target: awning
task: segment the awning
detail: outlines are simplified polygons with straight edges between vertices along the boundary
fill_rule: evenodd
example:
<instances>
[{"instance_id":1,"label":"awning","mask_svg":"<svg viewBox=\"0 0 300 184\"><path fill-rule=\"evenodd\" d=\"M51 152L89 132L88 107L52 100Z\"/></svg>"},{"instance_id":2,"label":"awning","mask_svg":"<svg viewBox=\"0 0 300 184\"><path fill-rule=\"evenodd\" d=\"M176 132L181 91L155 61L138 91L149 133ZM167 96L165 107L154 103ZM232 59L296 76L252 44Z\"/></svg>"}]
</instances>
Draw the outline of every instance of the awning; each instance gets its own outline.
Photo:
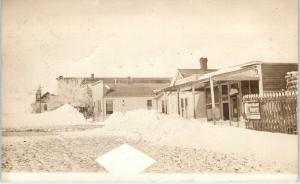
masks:
<instances>
[{"instance_id":1,"label":"awning","mask_svg":"<svg viewBox=\"0 0 300 184\"><path fill-rule=\"evenodd\" d=\"M259 76L257 68L258 63L253 63L255 64L251 64L245 65L232 67L223 69L213 72L202 75L195 75L179 80L176 85L170 86L160 90L163 91L174 91L178 89L179 88L184 88L188 86L195 86L195 88L199 88L203 87L205 82L209 82L211 78L214 81L232 81L237 80L235 81L250 80L259 80Z\"/></svg>"},{"instance_id":2,"label":"awning","mask_svg":"<svg viewBox=\"0 0 300 184\"><path fill-rule=\"evenodd\" d=\"M226 73L220 74L221 75L212 76L212 79L215 81L230 81L228 80L234 81L234 80L238 81L245 80L259 80L259 77L258 72L256 68L244 68L239 70Z\"/></svg>"}]
</instances>

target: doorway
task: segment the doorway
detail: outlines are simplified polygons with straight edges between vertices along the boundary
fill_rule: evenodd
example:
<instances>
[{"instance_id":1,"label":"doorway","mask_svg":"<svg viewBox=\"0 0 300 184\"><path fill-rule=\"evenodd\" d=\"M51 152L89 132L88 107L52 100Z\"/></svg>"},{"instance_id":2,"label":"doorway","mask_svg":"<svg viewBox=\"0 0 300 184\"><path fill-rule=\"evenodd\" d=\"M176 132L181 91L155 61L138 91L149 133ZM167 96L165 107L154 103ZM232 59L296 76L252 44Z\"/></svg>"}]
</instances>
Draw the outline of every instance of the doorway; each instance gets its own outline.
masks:
<instances>
[{"instance_id":1,"label":"doorway","mask_svg":"<svg viewBox=\"0 0 300 184\"><path fill-rule=\"evenodd\" d=\"M230 97L231 107L231 116L233 121L238 121L239 112L238 107L238 96L236 95L234 95Z\"/></svg>"},{"instance_id":2,"label":"doorway","mask_svg":"<svg viewBox=\"0 0 300 184\"><path fill-rule=\"evenodd\" d=\"M186 98L181 98L181 117L186 118L188 118L188 110L187 112L188 106L188 99Z\"/></svg>"},{"instance_id":3,"label":"doorway","mask_svg":"<svg viewBox=\"0 0 300 184\"><path fill-rule=\"evenodd\" d=\"M229 104L227 103L223 103L223 120L229 120Z\"/></svg>"}]
</instances>

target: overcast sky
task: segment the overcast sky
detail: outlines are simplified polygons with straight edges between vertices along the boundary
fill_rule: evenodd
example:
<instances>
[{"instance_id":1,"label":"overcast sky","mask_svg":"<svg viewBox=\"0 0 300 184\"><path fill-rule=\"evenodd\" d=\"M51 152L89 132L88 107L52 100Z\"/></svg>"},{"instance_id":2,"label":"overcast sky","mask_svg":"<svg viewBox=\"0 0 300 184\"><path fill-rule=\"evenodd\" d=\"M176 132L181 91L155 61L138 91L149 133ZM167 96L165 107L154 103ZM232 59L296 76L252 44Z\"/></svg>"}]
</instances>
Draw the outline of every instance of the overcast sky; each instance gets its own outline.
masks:
<instances>
[{"instance_id":1,"label":"overcast sky","mask_svg":"<svg viewBox=\"0 0 300 184\"><path fill-rule=\"evenodd\" d=\"M4 72L3 81L4 96L17 90L24 91L35 89L40 82L43 86L54 86L57 75L72 76L89 76L92 72L97 76L173 76L176 68L199 68L198 59L203 56L208 58L208 67L213 68L219 68L255 60L281 62L297 62L297 0L155 0L3 0L3 68Z\"/></svg>"}]
</instances>

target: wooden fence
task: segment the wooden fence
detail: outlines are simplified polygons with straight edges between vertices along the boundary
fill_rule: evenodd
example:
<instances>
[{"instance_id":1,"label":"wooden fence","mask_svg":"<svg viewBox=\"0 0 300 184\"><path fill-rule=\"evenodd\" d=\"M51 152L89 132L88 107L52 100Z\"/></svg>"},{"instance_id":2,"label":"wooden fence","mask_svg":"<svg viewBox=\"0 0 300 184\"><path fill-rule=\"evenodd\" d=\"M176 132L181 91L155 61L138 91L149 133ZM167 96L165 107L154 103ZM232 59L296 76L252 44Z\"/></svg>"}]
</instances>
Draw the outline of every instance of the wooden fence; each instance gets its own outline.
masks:
<instances>
[{"instance_id":1,"label":"wooden fence","mask_svg":"<svg viewBox=\"0 0 300 184\"><path fill-rule=\"evenodd\" d=\"M256 94L248 95L243 96L243 104L245 108L245 112L246 120L245 119L246 128L263 131L278 132L292 134L297 134L297 91L285 91L283 92L268 92L263 94L265 95L260 96Z\"/></svg>"}]
</instances>

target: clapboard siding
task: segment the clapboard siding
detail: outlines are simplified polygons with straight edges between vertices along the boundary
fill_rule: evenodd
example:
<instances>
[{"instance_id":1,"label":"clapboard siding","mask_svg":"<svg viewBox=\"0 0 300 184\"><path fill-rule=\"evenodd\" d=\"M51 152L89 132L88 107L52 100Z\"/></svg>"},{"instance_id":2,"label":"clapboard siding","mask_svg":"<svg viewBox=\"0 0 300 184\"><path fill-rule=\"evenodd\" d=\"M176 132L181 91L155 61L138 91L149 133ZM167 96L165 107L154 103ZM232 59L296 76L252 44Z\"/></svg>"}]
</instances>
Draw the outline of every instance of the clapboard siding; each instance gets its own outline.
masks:
<instances>
[{"instance_id":1,"label":"clapboard siding","mask_svg":"<svg viewBox=\"0 0 300 184\"><path fill-rule=\"evenodd\" d=\"M285 64L279 63L281 64L277 64L273 63L274 64L262 64L262 71L263 87L264 91L275 91L279 90L286 89L286 83L285 76L287 72L294 71L298 71L298 65L297 63L293 64L289 63Z\"/></svg>"}]
</instances>

